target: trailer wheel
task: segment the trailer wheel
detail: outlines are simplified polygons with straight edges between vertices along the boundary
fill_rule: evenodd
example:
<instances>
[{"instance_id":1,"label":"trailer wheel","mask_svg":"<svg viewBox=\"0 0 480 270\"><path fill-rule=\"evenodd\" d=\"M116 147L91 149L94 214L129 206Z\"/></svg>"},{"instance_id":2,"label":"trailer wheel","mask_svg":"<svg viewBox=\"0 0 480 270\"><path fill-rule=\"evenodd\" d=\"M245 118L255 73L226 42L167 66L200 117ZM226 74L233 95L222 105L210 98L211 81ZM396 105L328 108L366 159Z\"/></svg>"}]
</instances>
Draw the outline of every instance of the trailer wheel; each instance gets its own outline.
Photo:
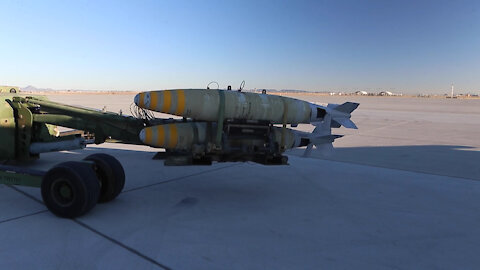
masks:
<instances>
[{"instance_id":1,"label":"trailer wheel","mask_svg":"<svg viewBox=\"0 0 480 270\"><path fill-rule=\"evenodd\" d=\"M55 214L61 217L70 218L74 218L83 215L94 207L98 199L100 192L100 185L95 172L90 164L87 163L70 161L59 164L48 171L43 178L41 186L41 192L43 200L48 209Z\"/></svg>"},{"instance_id":2,"label":"trailer wheel","mask_svg":"<svg viewBox=\"0 0 480 270\"><path fill-rule=\"evenodd\" d=\"M125 184L125 175L124 170L121 164L117 159L110 155L101 153L98 153L87 156L84 160L92 161L96 164L95 169L99 180L101 184L100 196L98 202L101 203L108 202L116 198L121 192Z\"/></svg>"}]
</instances>

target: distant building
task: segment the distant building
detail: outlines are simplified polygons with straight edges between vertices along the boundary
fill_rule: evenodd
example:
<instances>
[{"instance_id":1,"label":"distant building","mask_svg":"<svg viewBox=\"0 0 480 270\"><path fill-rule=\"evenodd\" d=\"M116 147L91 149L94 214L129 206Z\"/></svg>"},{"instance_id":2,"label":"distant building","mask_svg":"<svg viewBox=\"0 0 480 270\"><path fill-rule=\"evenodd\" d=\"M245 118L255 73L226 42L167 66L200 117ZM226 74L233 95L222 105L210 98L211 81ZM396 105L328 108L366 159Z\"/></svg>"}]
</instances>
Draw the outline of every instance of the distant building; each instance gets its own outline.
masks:
<instances>
[{"instance_id":1,"label":"distant building","mask_svg":"<svg viewBox=\"0 0 480 270\"><path fill-rule=\"evenodd\" d=\"M355 94L358 95L368 95L368 92L364 91L356 91Z\"/></svg>"},{"instance_id":2,"label":"distant building","mask_svg":"<svg viewBox=\"0 0 480 270\"><path fill-rule=\"evenodd\" d=\"M387 91L383 91L378 94L380 96L391 96L395 95L391 92Z\"/></svg>"}]
</instances>

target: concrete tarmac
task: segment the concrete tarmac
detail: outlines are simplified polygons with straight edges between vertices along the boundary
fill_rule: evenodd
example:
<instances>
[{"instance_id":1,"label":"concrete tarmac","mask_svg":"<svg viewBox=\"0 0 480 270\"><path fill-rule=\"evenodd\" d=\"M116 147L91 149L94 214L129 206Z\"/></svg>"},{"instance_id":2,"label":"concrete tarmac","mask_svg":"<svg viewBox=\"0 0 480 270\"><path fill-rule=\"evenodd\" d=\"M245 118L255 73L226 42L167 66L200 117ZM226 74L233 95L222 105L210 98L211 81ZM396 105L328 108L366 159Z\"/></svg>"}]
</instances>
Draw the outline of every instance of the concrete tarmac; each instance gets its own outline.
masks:
<instances>
[{"instance_id":1,"label":"concrete tarmac","mask_svg":"<svg viewBox=\"0 0 480 270\"><path fill-rule=\"evenodd\" d=\"M79 160L90 154L100 152L115 155L124 166L127 178L124 190L113 202L98 205L83 217L71 220L56 217L46 209L41 200L40 190L35 188L0 186L0 269L317 269L476 269L480 263L478 244L480 240L480 139L480 100L462 100L373 97L304 97L316 102L331 102L358 101L361 105L352 118L360 130L334 129L334 134L347 134L335 142L336 150L329 157L313 151L313 158L302 158L303 149L289 151L289 166L265 166L252 163L219 163L212 166L166 167L160 161L151 159L157 150L150 147L112 144L92 145L83 150L43 154L40 160L24 166L46 170L58 163L68 160ZM108 110L127 112L134 95L52 95L51 100L101 109L106 105ZM299 129L312 130L306 124Z\"/></svg>"}]
</instances>

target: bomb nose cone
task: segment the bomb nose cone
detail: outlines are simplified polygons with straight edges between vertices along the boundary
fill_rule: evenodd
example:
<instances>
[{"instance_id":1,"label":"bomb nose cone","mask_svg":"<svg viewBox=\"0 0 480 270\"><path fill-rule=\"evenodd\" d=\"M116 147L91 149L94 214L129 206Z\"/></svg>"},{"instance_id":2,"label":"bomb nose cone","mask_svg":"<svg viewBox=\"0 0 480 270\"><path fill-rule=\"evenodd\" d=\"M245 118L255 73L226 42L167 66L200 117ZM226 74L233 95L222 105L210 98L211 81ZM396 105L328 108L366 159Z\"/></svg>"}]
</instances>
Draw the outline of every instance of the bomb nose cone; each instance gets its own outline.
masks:
<instances>
[{"instance_id":1,"label":"bomb nose cone","mask_svg":"<svg viewBox=\"0 0 480 270\"><path fill-rule=\"evenodd\" d=\"M140 94L137 94L134 98L134 102L138 107L140 99Z\"/></svg>"},{"instance_id":2,"label":"bomb nose cone","mask_svg":"<svg viewBox=\"0 0 480 270\"><path fill-rule=\"evenodd\" d=\"M134 101L137 106L141 108L146 108L147 110L150 105L150 93L148 92L143 92L138 94L134 97Z\"/></svg>"},{"instance_id":3,"label":"bomb nose cone","mask_svg":"<svg viewBox=\"0 0 480 270\"><path fill-rule=\"evenodd\" d=\"M142 142L145 142L146 134L145 129L142 129L139 134L139 137ZM136 100L135 103L137 103Z\"/></svg>"}]
</instances>

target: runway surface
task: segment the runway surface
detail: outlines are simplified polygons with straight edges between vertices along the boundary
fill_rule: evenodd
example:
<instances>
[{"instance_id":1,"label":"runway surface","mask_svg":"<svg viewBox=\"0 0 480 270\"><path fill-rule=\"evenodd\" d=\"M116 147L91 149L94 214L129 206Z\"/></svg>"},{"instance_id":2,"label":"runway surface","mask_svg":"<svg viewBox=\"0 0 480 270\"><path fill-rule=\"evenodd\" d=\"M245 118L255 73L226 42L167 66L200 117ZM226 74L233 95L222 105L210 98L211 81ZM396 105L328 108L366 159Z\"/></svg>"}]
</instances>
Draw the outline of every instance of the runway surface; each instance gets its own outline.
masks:
<instances>
[{"instance_id":1,"label":"runway surface","mask_svg":"<svg viewBox=\"0 0 480 270\"><path fill-rule=\"evenodd\" d=\"M348 100L362 103L352 118L360 130L335 129L336 134L347 134L335 143L336 151L329 157L314 153L313 158L302 158L303 149L289 151L289 166L265 166L252 163L221 163L211 166L165 167L161 161L151 159L157 149L140 146L108 144L90 146L83 150L43 154L40 159L27 167L47 170L55 164L68 160L79 160L92 153L100 152L115 155L125 168L127 181L123 192L112 202L98 205L85 216L72 220L59 218L50 213L42 203L39 189L0 185L0 269L317 269L475 269L479 266L480 218L480 100L457 100L412 98L328 97L313 98L306 96L310 101L340 103ZM134 96L120 95L53 95L50 99L71 104L127 112ZM305 130L312 129L307 125L300 128Z\"/></svg>"}]
</instances>

